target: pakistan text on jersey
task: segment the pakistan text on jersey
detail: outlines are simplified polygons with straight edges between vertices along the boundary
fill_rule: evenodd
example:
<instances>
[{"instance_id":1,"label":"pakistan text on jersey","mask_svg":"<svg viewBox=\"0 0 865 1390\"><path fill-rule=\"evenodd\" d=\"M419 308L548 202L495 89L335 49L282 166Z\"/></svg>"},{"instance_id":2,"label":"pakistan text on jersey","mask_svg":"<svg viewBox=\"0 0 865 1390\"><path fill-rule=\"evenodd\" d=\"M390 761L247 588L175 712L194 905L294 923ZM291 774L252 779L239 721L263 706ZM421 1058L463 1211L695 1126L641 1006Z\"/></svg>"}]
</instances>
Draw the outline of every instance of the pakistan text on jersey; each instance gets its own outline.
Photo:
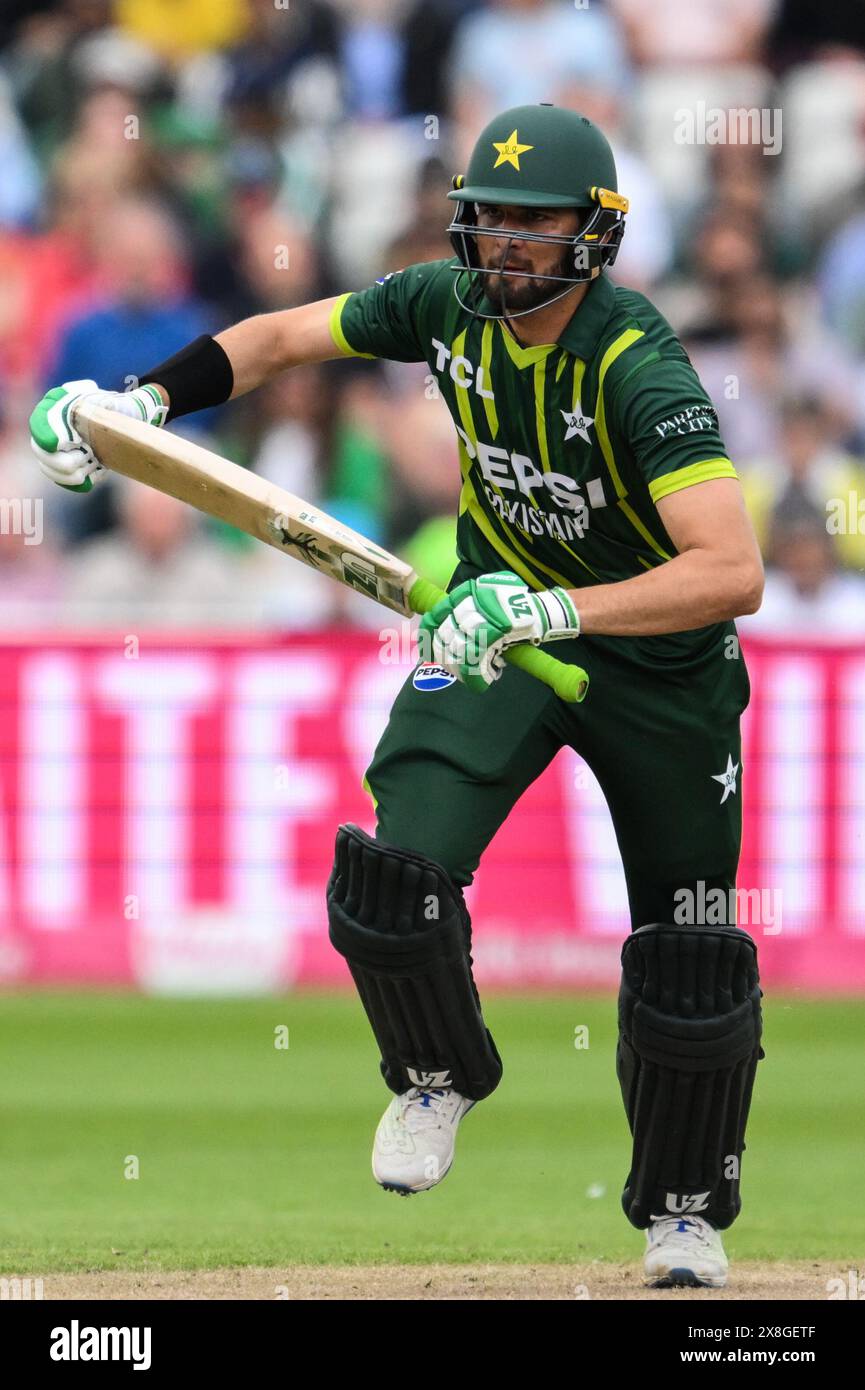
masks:
<instances>
[{"instance_id":1,"label":"pakistan text on jersey","mask_svg":"<svg viewBox=\"0 0 865 1390\"><path fill-rule=\"evenodd\" d=\"M494 511L505 521L516 526L527 536L544 534L562 540L582 539L589 519L588 510L584 507L580 516L552 513L516 500L508 501L485 483L484 488L485 494Z\"/></svg>"}]
</instances>

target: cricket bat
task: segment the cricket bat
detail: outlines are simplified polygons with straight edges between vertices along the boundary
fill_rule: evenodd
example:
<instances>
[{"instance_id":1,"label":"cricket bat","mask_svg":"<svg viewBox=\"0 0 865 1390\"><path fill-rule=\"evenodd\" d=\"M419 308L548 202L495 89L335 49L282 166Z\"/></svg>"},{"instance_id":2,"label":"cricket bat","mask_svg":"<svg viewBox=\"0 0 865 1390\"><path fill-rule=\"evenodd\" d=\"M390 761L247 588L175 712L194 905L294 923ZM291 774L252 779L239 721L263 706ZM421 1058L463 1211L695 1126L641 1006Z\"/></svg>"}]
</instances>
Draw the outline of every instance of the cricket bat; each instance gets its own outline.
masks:
<instances>
[{"instance_id":1,"label":"cricket bat","mask_svg":"<svg viewBox=\"0 0 865 1390\"><path fill-rule=\"evenodd\" d=\"M99 460L108 469L159 490L233 526L403 615L424 614L444 596L444 591L419 575L406 563L317 508L246 469L185 438L84 401L73 409L74 425ZM562 700L581 702L588 687L588 675L581 667L565 664L533 644L520 643L505 650L505 659L549 686Z\"/></svg>"}]
</instances>

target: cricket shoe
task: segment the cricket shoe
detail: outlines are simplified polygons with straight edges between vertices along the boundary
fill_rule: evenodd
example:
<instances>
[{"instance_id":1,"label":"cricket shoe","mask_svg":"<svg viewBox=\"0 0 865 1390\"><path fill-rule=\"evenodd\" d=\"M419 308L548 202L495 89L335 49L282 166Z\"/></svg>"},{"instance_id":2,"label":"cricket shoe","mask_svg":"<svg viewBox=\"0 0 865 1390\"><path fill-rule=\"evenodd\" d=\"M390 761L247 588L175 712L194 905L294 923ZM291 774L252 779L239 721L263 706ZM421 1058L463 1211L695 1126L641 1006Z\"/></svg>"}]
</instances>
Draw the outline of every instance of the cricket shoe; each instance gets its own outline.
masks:
<instances>
[{"instance_id":1,"label":"cricket shoe","mask_svg":"<svg viewBox=\"0 0 865 1390\"><path fill-rule=\"evenodd\" d=\"M476 1103L451 1089L414 1087L394 1097L379 1122L373 1146L372 1169L375 1179L383 1188L407 1195L429 1189L441 1181L450 1169L454 1157L456 1133L460 1120Z\"/></svg>"},{"instance_id":2,"label":"cricket shoe","mask_svg":"<svg viewBox=\"0 0 865 1390\"><path fill-rule=\"evenodd\" d=\"M644 1265L646 1274L655 1288L692 1287L722 1288L726 1285L728 1264L719 1232L705 1219L697 1216L665 1216L653 1219L647 1231L647 1248Z\"/></svg>"}]
</instances>

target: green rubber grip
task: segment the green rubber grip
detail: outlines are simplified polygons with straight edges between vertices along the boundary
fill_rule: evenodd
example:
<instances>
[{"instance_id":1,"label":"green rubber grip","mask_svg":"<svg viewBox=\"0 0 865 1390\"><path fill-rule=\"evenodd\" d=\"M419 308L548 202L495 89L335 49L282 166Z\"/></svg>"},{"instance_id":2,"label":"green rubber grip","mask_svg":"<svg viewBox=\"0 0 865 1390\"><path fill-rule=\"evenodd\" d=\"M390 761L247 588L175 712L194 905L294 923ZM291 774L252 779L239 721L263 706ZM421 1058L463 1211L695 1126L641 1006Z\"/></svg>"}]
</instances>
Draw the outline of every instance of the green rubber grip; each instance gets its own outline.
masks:
<instances>
[{"instance_id":1,"label":"green rubber grip","mask_svg":"<svg viewBox=\"0 0 865 1390\"><path fill-rule=\"evenodd\" d=\"M559 698L570 703L581 703L587 693L589 682L588 674L583 668L561 662L539 647L525 642L509 646L504 652L505 660L510 664L518 667L551 688ZM429 580L418 578L412 586L408 596L409 603L414 613L423 614L433 608L447 593Z\"/></svg>"}]
</instances>

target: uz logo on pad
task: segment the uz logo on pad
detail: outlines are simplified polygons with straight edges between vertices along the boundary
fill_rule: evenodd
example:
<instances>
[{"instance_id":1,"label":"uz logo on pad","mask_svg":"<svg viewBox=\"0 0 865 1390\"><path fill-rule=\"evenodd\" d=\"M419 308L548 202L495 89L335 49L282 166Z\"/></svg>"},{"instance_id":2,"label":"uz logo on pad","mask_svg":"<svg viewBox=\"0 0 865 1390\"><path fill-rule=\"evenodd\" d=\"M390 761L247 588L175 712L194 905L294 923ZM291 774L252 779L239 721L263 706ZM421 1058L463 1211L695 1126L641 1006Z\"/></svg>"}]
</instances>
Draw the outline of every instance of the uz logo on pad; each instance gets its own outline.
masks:
<instances>
[{"instance_id":1,"label":"uz logo on pad","mask_svg":"<svg viewBox=\"0 0 865 1390\"><path fill-rule=\"evenodd\" d=\"M408 1066L407 1071L410 1080L417 1086L423 1088L444 1088L452 1086L452 1080L449 1070L424 1072Z\"/></svg>"},{"instance_id":2,"label":"uz logo on pad","mask_svg":"<svg viewBox=\"0 0 865 1390\"><path fill-rule=\"evenodd\" d=\"M665 1204L667 1210L675 1214L683 1214L689 1212L698 1212L707 1209L710 1192L688 1194L678 1197L672 1193L667 1193Z\"/></svg>"}]
</instances>

